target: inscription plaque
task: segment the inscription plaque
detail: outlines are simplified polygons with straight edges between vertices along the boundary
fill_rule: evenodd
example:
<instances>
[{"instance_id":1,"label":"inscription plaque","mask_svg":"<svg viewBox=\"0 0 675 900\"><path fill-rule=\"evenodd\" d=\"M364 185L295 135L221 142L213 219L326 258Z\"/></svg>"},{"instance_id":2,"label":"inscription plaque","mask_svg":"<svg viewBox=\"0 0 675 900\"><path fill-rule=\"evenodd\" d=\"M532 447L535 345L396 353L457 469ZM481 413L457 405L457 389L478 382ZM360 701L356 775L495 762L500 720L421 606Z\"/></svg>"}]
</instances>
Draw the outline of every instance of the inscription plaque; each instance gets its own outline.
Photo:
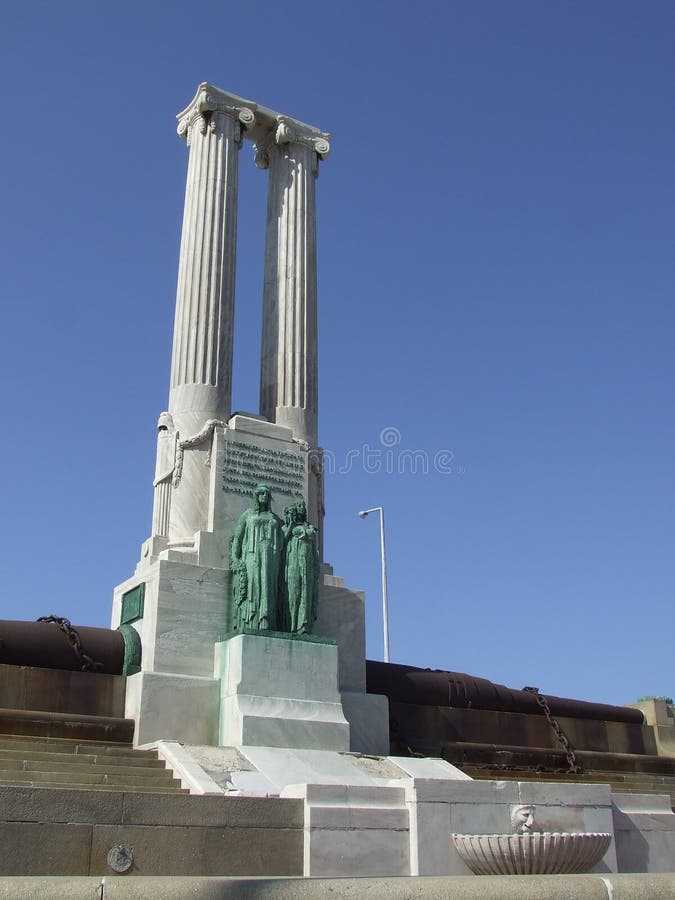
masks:
<instances>
[{"instance_id":1,"label":"inscription plaque","mask_svg":"<svg viewBox=\"0 0 675 900\"><path fill-rule=\"evenodd\" d=\"M262 448L254 444L231 440L226 442L223 462L222 489L227 492L249 497L258 483L263 482L271 488L272 492L295 498L303 498L305 468L303 459L294 453L282 450Z\"/></svg>"}]
</instances>

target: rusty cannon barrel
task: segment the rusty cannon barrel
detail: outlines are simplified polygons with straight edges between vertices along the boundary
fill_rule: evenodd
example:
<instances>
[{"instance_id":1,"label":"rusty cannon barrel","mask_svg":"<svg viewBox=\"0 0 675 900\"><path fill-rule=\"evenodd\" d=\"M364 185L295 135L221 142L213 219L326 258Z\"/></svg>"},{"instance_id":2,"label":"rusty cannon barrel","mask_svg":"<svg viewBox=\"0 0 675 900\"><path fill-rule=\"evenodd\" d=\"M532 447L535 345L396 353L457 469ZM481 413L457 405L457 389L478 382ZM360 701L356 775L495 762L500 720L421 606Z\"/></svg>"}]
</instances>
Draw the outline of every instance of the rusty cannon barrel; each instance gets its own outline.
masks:
<instances>
[{"instance_id":1,"label":"rusty cannon barrel","mask_svg":"<svg viewBox=\"0 0 675 900\"><path fill-rule=\"evenodd\" d=\"M542 710L533 692L509 688L485 679L455 672L425 669L402 665L368 660L366 666L368 693L384 694L393 702L461 709L473 709L542 715ZM552 714L564 717L601 720L641 725L644 721L643 713L636 709L545 695Z\"/></svg>"},{"instance_id":2,"label":"rusty cannon barrel","mask_svg":"<svg viewBox=\"0 0 675 900\"><path fill-rule=\"evenodd\" d=\"M0 621L0 664L56 669L71 671L91 671L101 674L122 675L125 662L125 636L119 631L95 627L71 625L69 620L51 615L38 622L4 620Z\"/></svg>"}]
</instances>

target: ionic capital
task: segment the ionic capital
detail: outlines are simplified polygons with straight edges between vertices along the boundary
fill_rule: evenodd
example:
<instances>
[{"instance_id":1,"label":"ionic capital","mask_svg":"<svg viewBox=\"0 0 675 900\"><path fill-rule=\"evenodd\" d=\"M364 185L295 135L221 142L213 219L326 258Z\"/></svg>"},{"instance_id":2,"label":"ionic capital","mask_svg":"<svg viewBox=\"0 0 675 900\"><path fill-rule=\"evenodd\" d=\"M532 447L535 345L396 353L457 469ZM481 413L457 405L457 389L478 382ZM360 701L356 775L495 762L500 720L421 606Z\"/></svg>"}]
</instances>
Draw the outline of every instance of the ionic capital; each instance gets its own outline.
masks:
<instances>
[{"instance_id":1,"label":"ionic capital","mask_svg":"<svg viewBox=\"0 0 675 900\"><path fill-rule=\"evenodd\" d=\"M284 116L278 116L274 127L263 137L255 142L255 161L257 166L264 169L269 167L269 150L274 145L280 146L292 144L307 147L315 152L318 158L324 160L330 153L330 134L323 132Z\"/></svg>"},{"instance_id":2,"label":"ionic capital","mask_svg":"<svg viewBox=\"0 0 675 900\"><path fill-rule=\"evenodd\" d=\"M184 110L177 115L178 123L177 132L179 136L186 137L189 145L191 131L196 127L203 136L209 128L214 131L218 129L220 118L225 117L235 121L236 125L235 134L235 140L240 141L242 128L251 128L255 122L255 111L249 107L231 101L238 99L214 88L205 83L200 86L194 99Z\"/></svg>"}]
</instances>

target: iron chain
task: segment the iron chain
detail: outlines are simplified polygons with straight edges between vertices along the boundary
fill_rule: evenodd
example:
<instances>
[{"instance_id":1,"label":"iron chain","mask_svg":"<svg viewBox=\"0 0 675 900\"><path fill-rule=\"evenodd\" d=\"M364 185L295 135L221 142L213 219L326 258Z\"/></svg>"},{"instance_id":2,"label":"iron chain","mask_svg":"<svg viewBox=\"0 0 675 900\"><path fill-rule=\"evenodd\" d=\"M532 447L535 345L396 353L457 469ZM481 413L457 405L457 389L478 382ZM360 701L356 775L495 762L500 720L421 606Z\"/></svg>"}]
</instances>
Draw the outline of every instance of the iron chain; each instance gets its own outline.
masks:
<instances>
[{"instance_id":1,"label":"iron chain","mask_svg":"<svg viewBox=\"0 0 675 900\"><path fill-rule=\"evenodd\" d=\"M567 772L573 774L580 774L582 770L577 761L574 750L569 740L557 721L552 715L548 702L545 696L540 693L538 687L526 686L522 691L534 694L537 703L543 710L545 715L555 734L557 739L564 751L568 764L568 768Z\"/></svg>"},{"instance_id":2,"label":"iron chain","mask_svg":"<svg viewBox=\"0 0 675 900\"><path fill-rule=\"evenodd\" d=\"M40 617L36 621L56 624L60 629L66 635L77 660L81 667L81 671L88 672L96 672L102 668L102 663L95 661L84 651L79 633L71 624L67 618L58 616L53 615Z\"/></svg>"}]
</instances>

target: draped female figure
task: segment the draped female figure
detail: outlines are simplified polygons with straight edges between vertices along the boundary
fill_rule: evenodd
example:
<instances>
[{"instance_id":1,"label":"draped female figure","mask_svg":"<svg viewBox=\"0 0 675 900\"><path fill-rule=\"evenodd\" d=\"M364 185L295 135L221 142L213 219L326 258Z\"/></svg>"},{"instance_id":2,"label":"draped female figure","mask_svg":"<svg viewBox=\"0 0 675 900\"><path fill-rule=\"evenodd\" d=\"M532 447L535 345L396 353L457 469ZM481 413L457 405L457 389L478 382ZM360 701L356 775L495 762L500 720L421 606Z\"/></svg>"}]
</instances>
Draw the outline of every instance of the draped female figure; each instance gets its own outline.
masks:
<instances>
[{"instance_id":1,"label":"draped female figure","mask_svg":"<svg viewBox=\"0 0 675 900\"><path fill-rule=\"evenodd\" d=\"M255 630L276 630L280 627L279 616L279 577L284 544L284 536L281 519L271 511L272 495L268 485L260 484L254 489L252 506L240 516L233 535L230 558L233 575L234 630L250 629Z\"/></svg>"},{"instance_id":2,"label":"draped female figure","mask_svg":"<svg viewBox=\"0 0 675 900\"><path fill-rule=\"evenodd\" d=\"M307 520L307 512L304 500L300 500L285 509L285 521L283 527L285 541L283 575L282 629L287 632L301 634L310 634L317 615L319 576L319 556L317 544L317 531Z\"/></svg>"}]
</instances>

